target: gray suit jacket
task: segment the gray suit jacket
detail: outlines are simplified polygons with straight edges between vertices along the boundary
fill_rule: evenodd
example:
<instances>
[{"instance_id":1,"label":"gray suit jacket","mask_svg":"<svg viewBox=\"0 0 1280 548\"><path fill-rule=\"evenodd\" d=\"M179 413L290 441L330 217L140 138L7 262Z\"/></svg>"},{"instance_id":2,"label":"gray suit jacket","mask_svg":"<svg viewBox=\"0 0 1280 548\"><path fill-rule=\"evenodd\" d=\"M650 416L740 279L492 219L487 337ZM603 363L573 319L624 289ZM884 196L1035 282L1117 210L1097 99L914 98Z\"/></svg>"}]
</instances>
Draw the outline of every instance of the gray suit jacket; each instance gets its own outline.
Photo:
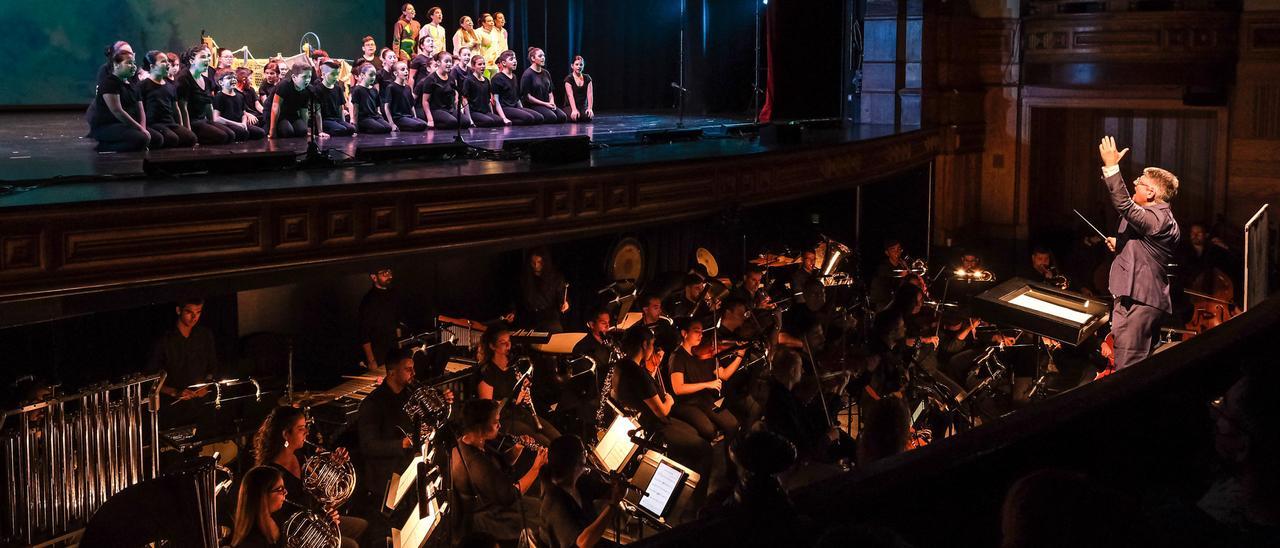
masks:
<instances>
[{"instance_id":1,"label":"gray suit jacket","mask_svg":"<svg viewBox=\"0 0 1280 548\"><path fill-rule=\"evenodd\" d=\"M1121 217L1117 238L1117 254L1112 264L1109 276L1109 290L1114 297L1128 296L1132 300L1172 313L1172 309L1165 266L1171 262L1180 237L1179 229L1169 205L1165 202L1141 207L1132 200L1122 176L1118 173L1105 179L1112 202Z\"/></svg>"}]
</instances>

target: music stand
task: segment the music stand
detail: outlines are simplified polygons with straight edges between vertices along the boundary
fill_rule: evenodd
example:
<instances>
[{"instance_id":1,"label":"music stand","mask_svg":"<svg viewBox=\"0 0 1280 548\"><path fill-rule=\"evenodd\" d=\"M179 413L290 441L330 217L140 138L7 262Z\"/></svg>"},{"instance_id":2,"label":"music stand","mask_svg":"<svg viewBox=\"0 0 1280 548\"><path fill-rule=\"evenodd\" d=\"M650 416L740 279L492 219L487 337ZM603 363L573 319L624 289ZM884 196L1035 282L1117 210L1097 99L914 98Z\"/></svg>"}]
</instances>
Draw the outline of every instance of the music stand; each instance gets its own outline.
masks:
<instances>
[{"instance_id":1,"label":"music stand","mask_svg":"<svg viewBox=\"0 0 1280 548\"><path fill-rule=\"evenodd\" d=\"M641 427L635 420L622 414L617 414L602 438L589 452L589 456L593 459L600 469L609 474L618 473L625 469L637 452L638 446L633 443L630 438L630 433Z\"/></svg>"},{"instance_id":2,"label":"music stand","mask_svg":"<svg viewBox=\"0 0 1280 548\"><path fill-rule=\"evenodd\" d=\"M643 539L644 525L647 521L657 529L668 529L672 527L668 520L685 512L691 502L692 495L701 478L697 472L662 454L649 450L644 453L639 462L639 467L630 481L643 489L643 494L629 491L623 501L623 508L640 521L640 534Z\"/></svg>"}]
</instances>

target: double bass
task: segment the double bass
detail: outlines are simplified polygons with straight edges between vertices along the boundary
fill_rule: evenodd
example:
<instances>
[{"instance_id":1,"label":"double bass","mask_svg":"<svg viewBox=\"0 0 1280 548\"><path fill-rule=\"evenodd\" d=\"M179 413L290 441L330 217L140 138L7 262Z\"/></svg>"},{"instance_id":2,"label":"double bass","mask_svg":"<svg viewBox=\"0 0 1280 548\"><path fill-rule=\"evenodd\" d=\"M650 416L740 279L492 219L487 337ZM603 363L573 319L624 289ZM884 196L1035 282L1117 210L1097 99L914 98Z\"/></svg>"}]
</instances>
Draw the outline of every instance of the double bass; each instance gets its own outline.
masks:
<instances>
[{"instance_id":1,"label":"double bass","mask_svg":"<svg viewBox=\"0 0 1280 548\"><path fill-rule=\"evenodd\" d=\"M1239 311L1233 301L1234 293L1234 285L1230 277L1217 268L1209 268L1198 274L1184 291L1189 295L1193 308L1193 313L1185 328L1197 334L1217 326L1237 315Z\"/></svg>"}]
</instances>

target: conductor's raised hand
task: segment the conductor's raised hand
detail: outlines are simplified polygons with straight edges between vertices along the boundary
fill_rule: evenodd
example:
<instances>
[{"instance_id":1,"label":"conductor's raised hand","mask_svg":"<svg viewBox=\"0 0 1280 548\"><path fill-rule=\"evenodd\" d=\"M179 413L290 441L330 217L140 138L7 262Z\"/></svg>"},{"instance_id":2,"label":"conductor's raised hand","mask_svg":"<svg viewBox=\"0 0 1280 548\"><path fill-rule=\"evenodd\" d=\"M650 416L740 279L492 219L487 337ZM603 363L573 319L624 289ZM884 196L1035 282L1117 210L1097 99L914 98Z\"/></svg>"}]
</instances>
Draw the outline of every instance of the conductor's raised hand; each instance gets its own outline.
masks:
<instances>
[{"instance_id":1,"label":"conductor's raised hand","mask_svg":"<svg viewBox=\"0 0 1280 548\"><path fill-rule=\"evenodd\" d=\"M1117 165L1122 158L1129 151L1129 147L1118 151L1116 146L1114 137L1110 136L1104 136L1099 145L1100 156L1103 162L1104 166L1109 167Z\"/></svg>"}]
</instances>

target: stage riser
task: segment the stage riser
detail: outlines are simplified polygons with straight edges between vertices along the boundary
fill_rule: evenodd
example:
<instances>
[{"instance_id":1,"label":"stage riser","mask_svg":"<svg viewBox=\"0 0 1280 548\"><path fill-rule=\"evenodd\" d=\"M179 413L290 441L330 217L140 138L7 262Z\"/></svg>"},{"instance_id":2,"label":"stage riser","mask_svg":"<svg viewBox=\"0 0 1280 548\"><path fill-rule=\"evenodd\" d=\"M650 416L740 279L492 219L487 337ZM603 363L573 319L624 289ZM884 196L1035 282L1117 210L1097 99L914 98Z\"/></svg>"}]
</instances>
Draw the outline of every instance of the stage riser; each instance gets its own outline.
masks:
<instances>
[{"instance_id":1,"label":"stage riser","mask_svg":"<svg viewBox=\"0 0 1280 548\"><path fill-rule=\"evenodd\" d=\"M917 131L876 140L695 161L646 164L622 168L599 168L467 178L354 183L362 174L352 171L352 184L247 193L194 195L113 203L103 202L27 209L9 208L0 214L0 304L163 283L385 259L405 254L563 239L710 215L727 208L780 202L848 188L928 163L938 152L941 141L935 131Z\"/></svg>"}]
</instances>

